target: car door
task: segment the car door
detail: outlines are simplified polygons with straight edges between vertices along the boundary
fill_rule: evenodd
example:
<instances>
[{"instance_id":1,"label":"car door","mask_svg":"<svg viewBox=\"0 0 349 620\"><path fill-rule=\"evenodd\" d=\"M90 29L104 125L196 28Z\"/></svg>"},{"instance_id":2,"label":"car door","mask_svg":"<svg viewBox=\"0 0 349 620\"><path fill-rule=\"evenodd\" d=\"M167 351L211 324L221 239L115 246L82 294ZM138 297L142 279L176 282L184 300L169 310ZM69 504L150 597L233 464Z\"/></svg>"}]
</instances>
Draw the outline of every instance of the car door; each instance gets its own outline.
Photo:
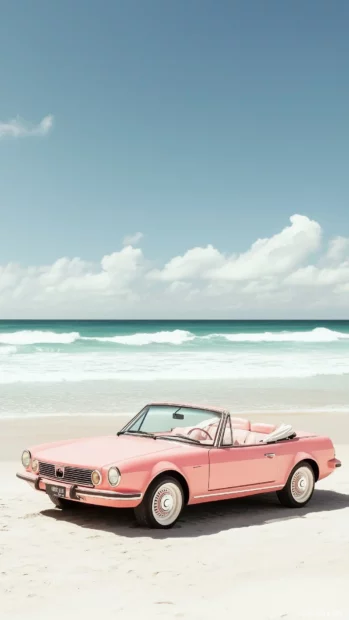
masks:
<instances>
[{"instance_id":1,"label":"car door","mask_svg":"<svg viewBox=\"0 0 349 620\"><path fill-rule=\"evenodd\" d=\"M280 454L280 448L278 444L265 444L238 446L232 446L232 441L226 440L227 432L225 432L223 441L221 446L212 448L209 453L210 472L209 473L209 490L213 490L226 489L236 487L252 487L262 485L272 485L278 478L278 458ZM226 424L231 424L229 417Z\"/></svg>"}]
</instances>

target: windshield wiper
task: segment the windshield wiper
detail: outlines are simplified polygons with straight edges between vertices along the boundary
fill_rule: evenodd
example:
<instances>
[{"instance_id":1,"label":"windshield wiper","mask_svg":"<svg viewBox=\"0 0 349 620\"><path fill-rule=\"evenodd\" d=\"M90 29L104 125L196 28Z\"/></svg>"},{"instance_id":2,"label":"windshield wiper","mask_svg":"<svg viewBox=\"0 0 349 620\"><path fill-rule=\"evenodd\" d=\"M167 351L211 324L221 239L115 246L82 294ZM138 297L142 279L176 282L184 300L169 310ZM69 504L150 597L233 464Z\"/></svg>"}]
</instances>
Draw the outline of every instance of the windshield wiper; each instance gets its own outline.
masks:
<instances>
[{"instance_id":1,"label":"windshield wiper","mask_svg":"<svg viewBox=\"0 0 349 620\"><path fill-rule=\"evenodd\" d=\"M158 437L153 433L151 433L144 431L140 430L136 431L128 430L124 432L126 433L124 434L141 435L139 436L149 437L155 439Z\"/></svg>"},{"instance_id":2,"label":"windshield wiper","mask_svg":"<svg viewBox=\"0 0 349 620\"><path fill-rule=\"evenodd\" d=\"M198 440L183 434L177 434L173 435L157 435L157 438L162 439L176 440L176 438L181 438L188 441L201 445L201 442Z\"/></svg>"}]
</instances>

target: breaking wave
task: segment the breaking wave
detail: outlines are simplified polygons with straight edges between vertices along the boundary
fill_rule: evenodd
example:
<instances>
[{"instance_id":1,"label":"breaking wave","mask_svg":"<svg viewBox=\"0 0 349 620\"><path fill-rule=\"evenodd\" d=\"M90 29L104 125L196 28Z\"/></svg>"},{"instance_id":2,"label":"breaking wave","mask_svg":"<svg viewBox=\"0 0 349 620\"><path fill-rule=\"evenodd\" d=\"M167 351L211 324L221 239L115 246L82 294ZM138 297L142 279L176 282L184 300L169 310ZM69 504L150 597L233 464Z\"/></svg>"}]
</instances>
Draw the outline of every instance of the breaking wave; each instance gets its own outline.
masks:
<instances>
[{"instance_id":1,"label":"breaking wave","mask_svg":"<svg viewBox=\"0 0 349 620\"><path fill-rule=\"evenodd\" d=\"M60 333L49 331L33 331L29 330L0 334L0 344L22 346L40 344L72 344L78 340L111 343L134 346L142 346L152 344L167 344L180 345L184 343L196 339L195 335L187 331L177 329L172 331L163 331L152 333L136 333L131 335L98 337L96 336L81 336L79 332Z\"/></svg>"},{"instance_id":2,"label":"breaking wave","mask_svg":"<svg viewBox=\"0 0 349 620\"><path fill-rule=\"evenodd\" d=\"M217 338L223 338L231 342L247 342L251 343L268 342L279 342L318 343L335 342L341 340L349 340L349 334L347 334L329 329L319 327L310 331L296 332L272 332L250 333L224 334L212 334L201 337L204 339L211 340Z\"/></svg>"},{"instance_id":3,"label":"breaking wave","mask_svg":"<svg viewBox=\"0 0 349 620\"><path fill-rule=\"evenodd\" d=\"M189 331L179 330L175 330L173 331L163 331L152 333L137 333L130 335L106 337L83 337L82 340L92 340L100 342L110 342L118 344L136 346L142 346L152 344L168 344L179 345L195 340L196 336Z\"/></svg>"},{"instance_id":4,"label":"breaking wave","mask_svg":"<svg viewBox=\"0 0 349 620\"><path fill-rule=\"evenodd\" d=\"M0 333L0 344L17 345L50 344L54 343L61 344L71 344L80 338L80 334L78 332L64 333L60 333L48 331L22 330L24 331L20 331L9 333Z\"/></svg>"},{"instance_id":5,"label":"breaking wave","mask_svg":"<svg viewBox=\"0 0 349 620\"><path fill-rule=\"evenodd\" d=\"M113 343L118 345L138 347L155 344L172 345L179 346L189 342L203 343L209 341L223 341L235 343L321 343L336 342L349 339L349 334L322 327L318 327L310 331L295 331L244 333L216 333L200 336L189 331L178 329L171 331L141 332L128 335L94 336L81 336L79 332L72 332L62 333L50 331L23 330L10 333L0 333L0 345L19 346L25 346L39 344L59 344L68 345L80 341L86 341L104 343ZM5 352L15 352L9 349ZM4 354L4 346L1 350Z\"/></svg>"}]
</instances>

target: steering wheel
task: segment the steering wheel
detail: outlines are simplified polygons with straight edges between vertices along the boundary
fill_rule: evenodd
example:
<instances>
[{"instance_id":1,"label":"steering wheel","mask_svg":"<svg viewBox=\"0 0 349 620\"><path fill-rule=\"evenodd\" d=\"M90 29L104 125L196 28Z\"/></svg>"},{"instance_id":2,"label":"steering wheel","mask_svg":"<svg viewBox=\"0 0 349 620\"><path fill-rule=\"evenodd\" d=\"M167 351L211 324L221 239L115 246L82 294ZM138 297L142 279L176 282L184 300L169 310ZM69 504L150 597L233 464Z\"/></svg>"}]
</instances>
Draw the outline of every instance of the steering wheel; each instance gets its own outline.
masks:
<instances>
[{"instance_id":1,"label":"steering wheel","mask_svg":"<svg viewBox=\"0 0 349 620\"><path fill-rule=\"evenodd\" d=\"M193 431L196 430L203 432L209 437L212 442L213 440L213 439L209 433L208 431L207 431L203 428L193 427L195 428L190 429L190 431L188 431L187 435L190 436Z\"/></svg>"}]
</instances>

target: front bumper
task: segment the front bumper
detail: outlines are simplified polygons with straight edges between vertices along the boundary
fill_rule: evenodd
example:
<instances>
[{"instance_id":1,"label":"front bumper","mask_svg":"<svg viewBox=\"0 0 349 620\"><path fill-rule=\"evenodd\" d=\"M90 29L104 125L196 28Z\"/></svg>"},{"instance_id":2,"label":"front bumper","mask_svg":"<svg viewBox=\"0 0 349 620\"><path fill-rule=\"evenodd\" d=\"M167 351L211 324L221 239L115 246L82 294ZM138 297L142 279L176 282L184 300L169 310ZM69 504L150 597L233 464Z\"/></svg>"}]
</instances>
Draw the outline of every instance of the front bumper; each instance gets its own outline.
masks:
<instances>
[{"instance_id":1,"label":"front bumper","mask_svg":"<svg viewBox=\"0 0 349 620\"><path fill-rule=\"evenodd\" d=\"M28 472L16 474L17 478L25 481L36 490L40 491L47 492L46 485L52 485L56 484L66 488L66 494L65 499L95 505L118 507L136 507L141 502L143 495L137 492L119 492L82 487L78 485L73 485L50 479Z\"/></svg>"}]
</instances>

